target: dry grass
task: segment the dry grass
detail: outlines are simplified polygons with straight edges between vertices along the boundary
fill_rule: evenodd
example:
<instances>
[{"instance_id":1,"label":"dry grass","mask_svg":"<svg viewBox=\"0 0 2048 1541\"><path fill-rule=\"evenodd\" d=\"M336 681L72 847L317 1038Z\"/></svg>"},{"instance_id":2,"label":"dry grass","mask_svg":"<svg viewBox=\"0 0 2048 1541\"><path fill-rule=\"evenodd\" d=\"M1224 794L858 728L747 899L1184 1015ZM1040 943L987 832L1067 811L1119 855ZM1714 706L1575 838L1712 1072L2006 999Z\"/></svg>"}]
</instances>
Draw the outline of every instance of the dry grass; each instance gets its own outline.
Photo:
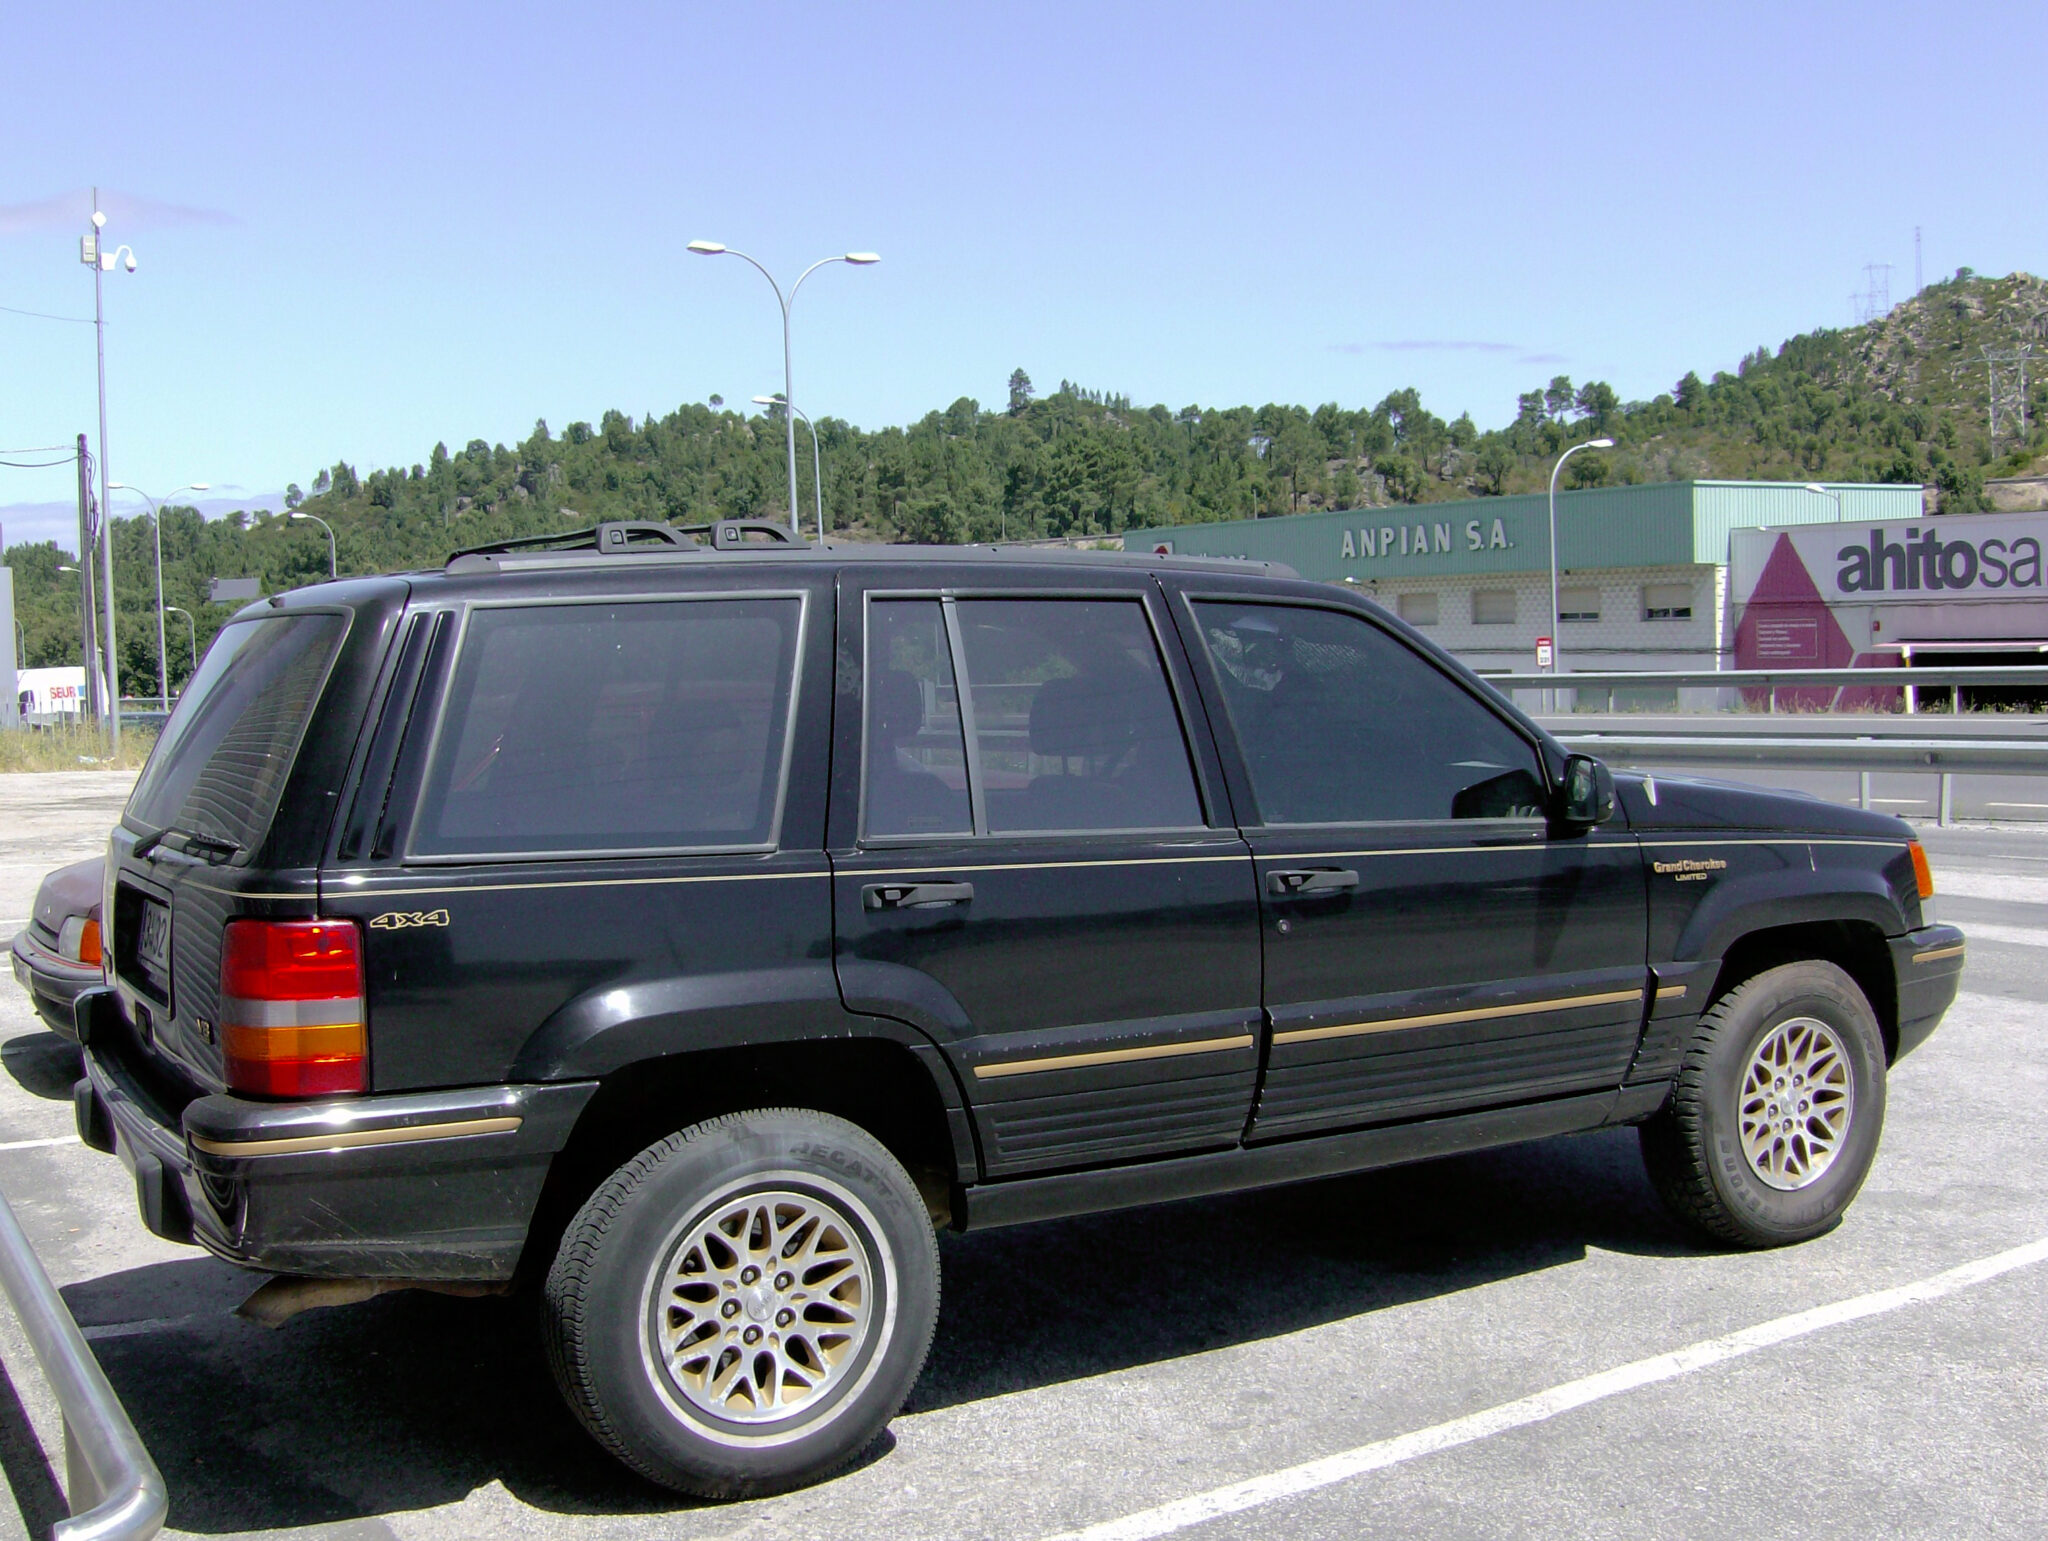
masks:
<instances>
[{"instance_id":1,"label":"dry grass","mask_svg":"<svg viewBox=\"0 0 2048 1541\"><path fill-rule=\"evenodd\" d=\"M156 742L157 730L123 727L118 756L108 756L107 734L97 727L0 730L0 773L34 771L113 771L134 772L142 766Z\"/></svg>"}]
</instances>

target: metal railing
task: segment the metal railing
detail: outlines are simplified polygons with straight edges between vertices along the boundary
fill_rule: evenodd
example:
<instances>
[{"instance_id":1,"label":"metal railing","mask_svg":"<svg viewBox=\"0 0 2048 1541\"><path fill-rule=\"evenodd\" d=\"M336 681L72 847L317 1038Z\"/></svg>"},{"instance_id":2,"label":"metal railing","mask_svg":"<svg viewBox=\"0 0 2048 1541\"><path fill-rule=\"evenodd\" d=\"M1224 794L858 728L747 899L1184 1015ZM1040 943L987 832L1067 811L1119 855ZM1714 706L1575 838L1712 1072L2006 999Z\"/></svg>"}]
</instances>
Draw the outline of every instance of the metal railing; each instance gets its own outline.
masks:
<instances>
[{"instance_id":1,"label":"metal railing","mask_svg":"<svg viewBox=\"0 0 2048 1541\"><path fill-rule=\"evenodd\" d=\"M1487 682L1505 693L1574 691L1604 693L1611 710L1615 690L1734 689L1767 691L1763 711L1776 714L1780 690L1830 688L1835 692L1831 705L1847 690L1903 687L1904 714L1918 713L1920 690L1947 690L1952 709L1960 710L1960 692L1964 687L2039 686L2048 694L2048 665L2018 665L2009 667L1975 666L1880 667L1845 669L1761 669L1487 674Z\"/></svg>"},{"instance_id":2,"label":"metal railing","mask_svg":"<svg viewBox=\"0 0 2048 1541\"><path fill-rule=\"evenodd\" d=\"M147 1541L158 1534L167 1517L168 1499L165 1483L63 1300L49 1278L4 1196L0 1196L0 1280L61 1409L65 1446L65 1486L71 1517L55 1523L53 1541Z\"/></svg>"}]
</instances>

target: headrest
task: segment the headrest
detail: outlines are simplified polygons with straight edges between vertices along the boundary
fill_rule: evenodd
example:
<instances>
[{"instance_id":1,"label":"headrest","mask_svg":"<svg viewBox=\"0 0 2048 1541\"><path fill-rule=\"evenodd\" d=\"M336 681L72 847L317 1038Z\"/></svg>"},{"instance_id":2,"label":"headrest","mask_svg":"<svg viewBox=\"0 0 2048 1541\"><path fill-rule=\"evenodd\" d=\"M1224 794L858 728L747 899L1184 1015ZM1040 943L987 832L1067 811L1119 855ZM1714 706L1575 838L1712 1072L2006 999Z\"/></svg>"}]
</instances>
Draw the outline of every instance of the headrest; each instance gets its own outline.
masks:
<instances>
[{"instance_id":1,"label":"headrest","mask_svg":"<svg viewBox=\"0 0 2048 1541\"><path fill-rule=\"evenodd\" d=\"M1049 757L1116 755L1129 746L1135 737L1137 701L1124 681L1065 676L1046 680L1035 694L1030 712L1029 735L1031 751Z\"/></svg>"},{"instance_id":2,"label":"headrest","mask_svg":"<svg viewBox=\"0 0 2048 1541\"><path fill-rule=\"evenodd\" d=\"M880 742L897 744L913 736L923 727L924 703L922 687L915 676L902 669L886 669L874 672L869 681L871 730Z\"/></svg>"}]
</instances>

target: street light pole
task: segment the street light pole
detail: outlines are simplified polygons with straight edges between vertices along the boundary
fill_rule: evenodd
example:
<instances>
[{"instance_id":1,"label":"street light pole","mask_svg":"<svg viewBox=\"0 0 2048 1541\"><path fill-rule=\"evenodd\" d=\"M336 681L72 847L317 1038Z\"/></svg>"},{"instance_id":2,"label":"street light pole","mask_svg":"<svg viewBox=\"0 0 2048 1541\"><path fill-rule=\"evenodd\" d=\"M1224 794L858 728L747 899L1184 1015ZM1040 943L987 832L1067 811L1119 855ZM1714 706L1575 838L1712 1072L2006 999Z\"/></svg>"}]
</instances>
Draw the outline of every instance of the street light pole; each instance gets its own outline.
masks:
<instances>
[{"instance_id":1,"label":"street light pole","mask_svg":"<svg viewBox=\"0 0 2048 1541\"><path fill-rule=\"evenodd\" d=\"M778 396L757 396L753 398L755 404L766 406L782 406L787 411L792 411L804 421L812 439L814 464L814 495L817 506L817 526L819 543L823 545L825 533L825 510L818 434L814 424L800 409L790 408L784 399Z\"/></svg>"},{"instance_id":2,"label":"street light pole","mask_svg":"<svg viewBox=\"0 0 2048 1541\"><path fill-rule=\"evenodd\" d=\"M110 483L110 490L128 490L140 496L150 505L153 530L159 666L160 709L168 713L167 650L165 635L162 558L161 549L161 500L153 498L142 489L126 484ZM188 484L172 492L210 490L210 484Z\"/></svg>"},{"instance_id":3,"label":"street light pole","mask_svg":"<svg viewBox=\"0 0 2048 1541\"><path fill-rule=\"evenodd\" d=\"M1843 522L1845 517L1843 496L1817 483L1804 484L1803 490L1809 493L1832 499L1836 506L1837 522Z\"/></svg>"},{"instance_id":4,"label":"street light pole","mask_svg":"<svg viewBox=\"0 0 2048 1541\"><path fill-rule=\"evenodd\" d=\"M330 550L330 581L338 577L334 532L326 521L318 516L294 509L289 516L291 520L309 520L320 525L325 532Z\"/></svg>"},{"instance_id":5,"label":"street light pole","mask_svg":"<svg viewBox=\"0 0 2048 1541\"><path fill-rule=\"evenodd\" d=\"M1603 437L1582 442L1569 448L1555 462L1549 481L1548 507L1549 515L1549 550L1551 617L1551 674L1560 673L1561 651L1556 496L1558 476L1565 461L1580 450L1613 448L1614 440ZM1556 709L1554 690L1551 708Z\"/></svg>"},{"instance_id":6,"label":"street light pole","mask_svg":"<svg viewBox=\"0 0 2048 1541\"><path fill-rule=\"evenodd\" d=\"M734 255L749 263L767 279L775 293L782 317L785 371L784 401L793 407L793 378L791 328L791 312L798 291L805 280L819 268L833 264L872 265L881 259L874 252L851 252L819 260L806 269L791 286L786 296L769 270L751 256L716 242L693 239L686 250L699 255ZM787 465L792 536L800 538L794 412L785 414Z\"/></svg>"},{"instance_id":7,"label":"street light pole","mask_svg":"<svg viewBox=\"0 0 2048 1541\"><path fill-rule=\"evenodd\" d=\"M187 681L188 687L192 676L196 673L197 662L196 643L196 625L190 612L180 607L170 606L166 609L173 613L178 613L188 621L188 633L191 655L191 663Z\"/></svg>"}]
</instances>

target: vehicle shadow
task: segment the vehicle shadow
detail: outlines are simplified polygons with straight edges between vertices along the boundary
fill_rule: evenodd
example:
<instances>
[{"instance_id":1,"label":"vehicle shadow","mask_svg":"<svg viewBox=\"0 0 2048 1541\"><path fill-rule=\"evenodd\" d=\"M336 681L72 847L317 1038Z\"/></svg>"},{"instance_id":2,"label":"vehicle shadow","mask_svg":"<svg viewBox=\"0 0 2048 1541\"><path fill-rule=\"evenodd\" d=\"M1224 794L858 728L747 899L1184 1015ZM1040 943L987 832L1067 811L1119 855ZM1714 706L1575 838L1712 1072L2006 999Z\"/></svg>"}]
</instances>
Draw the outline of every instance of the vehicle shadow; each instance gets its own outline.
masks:
<instances>
[{"instance_id":1,"label":"vehicle shadow","mask_svg":"<svg viewBox=\"0 0 2048 1541\"><path fill-rule=\"evenodd\" d=\"M1590 1246L1648 1254L1688 1250L1642 1179L1632 1132L1611 1131L1296 1187L944 1239L945 1304L929 1364L907 1411L922 1412L1270 1337L1573 1262ZM101 1336L93 1346L170 1485L173 1526L206 1535L335 1523L456 1502L493 1481L542 1511L623 1516L682 1511L693 1504L638 1480L600 1451L562 1404L540 1354L527 1300L464 1301L413 1292L301 1315L272 1332L224 1314L253 1278L197 1257L67 1288L80 1320L169 1322L131 1336Z\"/></svg>"},{"instance_id":2,"label":"vehicle shadow","mask_svg":"<svg viewBox=\"0 0 2048 1541\"><path fill-rule=\"evenodd\" d=\"M33 1095L48 1100L70 1102L73 1084L84 1075L82 1052L76 1043L51 1031L35 1031L19 1035L0 1045L0 1063L16 1083Z\"/></svg>"}]
</instances>

